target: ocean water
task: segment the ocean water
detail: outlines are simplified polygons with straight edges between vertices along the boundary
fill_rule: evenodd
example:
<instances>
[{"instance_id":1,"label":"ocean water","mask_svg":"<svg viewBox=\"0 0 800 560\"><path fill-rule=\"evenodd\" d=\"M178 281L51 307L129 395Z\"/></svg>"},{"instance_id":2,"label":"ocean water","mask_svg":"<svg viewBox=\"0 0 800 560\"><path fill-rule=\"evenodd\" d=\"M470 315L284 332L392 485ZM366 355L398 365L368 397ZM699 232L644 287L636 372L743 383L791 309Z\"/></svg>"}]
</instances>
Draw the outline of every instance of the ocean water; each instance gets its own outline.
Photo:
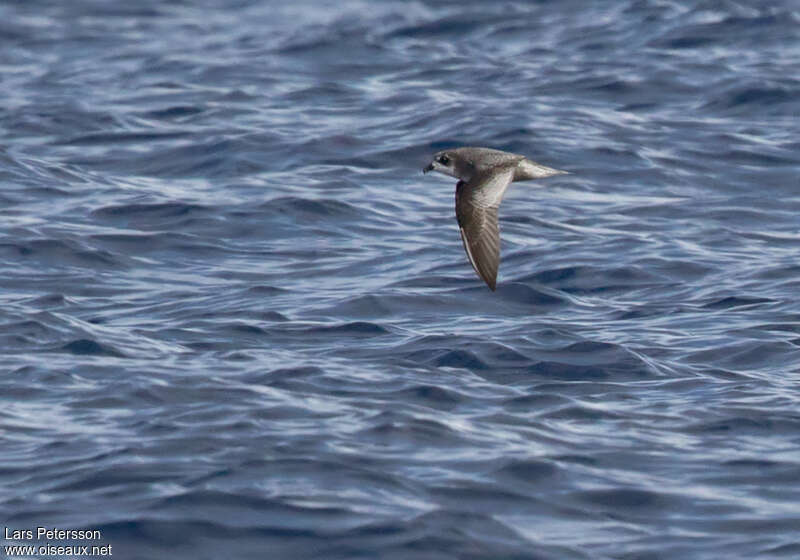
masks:
<instances>
[{"instance_id":1,"label":"ocean water","mask_svg":"<svg viewBox=\"0 0 800 560\"><path fill-rule=\"evenodd\" d=\"M800 5L791 2L629 0L610 2L355 1L327 2L28 0L0 4L0 490L1 545L33 545L34 552L4 551L6 557L59 557L38 546L105 546L122 559L705 559L800 558ZM421 173L434 151L464 144L514 151L572 174L511 187L501 208L502 256L497 292L491 293L468 265L454 219L454 179ZM37 527L101 531L91 538L36 536Z\"/></svg>"}]
</instances>

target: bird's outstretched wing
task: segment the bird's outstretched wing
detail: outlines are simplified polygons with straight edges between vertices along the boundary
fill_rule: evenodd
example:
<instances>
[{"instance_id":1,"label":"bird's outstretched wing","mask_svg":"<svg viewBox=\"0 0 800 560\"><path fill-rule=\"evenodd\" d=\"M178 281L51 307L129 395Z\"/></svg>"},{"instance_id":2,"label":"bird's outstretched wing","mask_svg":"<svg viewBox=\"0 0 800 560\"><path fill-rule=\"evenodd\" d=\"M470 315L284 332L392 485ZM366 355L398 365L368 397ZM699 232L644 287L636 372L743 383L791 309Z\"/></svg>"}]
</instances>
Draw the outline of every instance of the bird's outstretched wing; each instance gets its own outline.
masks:
<instances>
[{"instance_id":1,"label":"bird's outstretched wing","mask_svg":"<svg viewBox=\"0 0 800 560\"><path fill-rule=\"evenodd\" d=\"M456 190L456 214L464 247L471 264L480 277L484 280L491 290L495 290L500 257L500 239L497 212L504 193L513 179L516 162L514 164L495 168L478 174L465 183L460 180Z\"/></svg>"}]
</instances>

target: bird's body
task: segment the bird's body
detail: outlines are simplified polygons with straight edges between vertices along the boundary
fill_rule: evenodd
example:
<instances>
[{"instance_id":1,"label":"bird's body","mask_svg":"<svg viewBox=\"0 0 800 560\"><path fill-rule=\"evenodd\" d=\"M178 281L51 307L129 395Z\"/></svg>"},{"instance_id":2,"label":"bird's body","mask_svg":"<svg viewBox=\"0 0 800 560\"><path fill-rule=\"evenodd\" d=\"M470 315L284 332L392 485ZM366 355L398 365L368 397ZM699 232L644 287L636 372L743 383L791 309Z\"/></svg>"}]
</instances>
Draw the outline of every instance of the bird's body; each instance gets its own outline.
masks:
<instances>
[{"instance_id":1,"label":"bird's body","mask_svg":"<svg viewBox=\"0 0 800 560\"><path fill-rule=\"evenodd\" d=\"M422 172L435 171L457 178L455 208L462 240L468 257L474 269L491 290L495 290L500 254L500 242L497 215L498 209L506 190L512 182L542 178L567 173L534 162L522 155L487 148L465 147L441 151L434 155L433 160Z\"/></svg>"}]
</instances>

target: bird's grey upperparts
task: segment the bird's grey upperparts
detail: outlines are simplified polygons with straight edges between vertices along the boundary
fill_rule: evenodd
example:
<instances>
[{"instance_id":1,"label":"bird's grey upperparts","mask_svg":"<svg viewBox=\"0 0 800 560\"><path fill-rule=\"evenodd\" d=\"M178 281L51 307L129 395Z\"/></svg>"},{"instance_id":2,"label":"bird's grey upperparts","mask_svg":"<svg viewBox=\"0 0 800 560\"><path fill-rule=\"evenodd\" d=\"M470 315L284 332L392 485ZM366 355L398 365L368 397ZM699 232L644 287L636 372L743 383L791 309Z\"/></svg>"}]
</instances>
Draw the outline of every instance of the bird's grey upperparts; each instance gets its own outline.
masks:
<instances>
[{"instance_id":1,"label":"bird's grey upperparts","mask_svg":"<svg viewBox=\"0 0 800 560\"><path fill-rule=\"evenodd\" d=\"M435 171L460 179L456 186L455 203L457 220L465 250L474 269L491 290L495 290L500 257L500 240L497 213L504 194L511 182L543 178L568 173L536 163L522 155L482 147L464 147L444 150L435 154L430 164L424 168L422 172Z\"/></svg>"}]
</instances>

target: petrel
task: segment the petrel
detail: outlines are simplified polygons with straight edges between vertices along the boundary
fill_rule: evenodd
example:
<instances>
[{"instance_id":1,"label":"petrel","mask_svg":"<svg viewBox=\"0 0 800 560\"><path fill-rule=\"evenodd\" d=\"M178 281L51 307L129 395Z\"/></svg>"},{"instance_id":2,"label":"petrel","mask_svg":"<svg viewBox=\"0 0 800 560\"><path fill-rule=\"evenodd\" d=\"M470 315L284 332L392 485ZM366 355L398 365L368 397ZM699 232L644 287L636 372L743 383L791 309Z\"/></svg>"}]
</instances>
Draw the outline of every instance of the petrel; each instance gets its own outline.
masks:
<instances>
[{"instance_id":1,"label":"petrel","mask_svg":"<svg viewBox=\"0 0 800 560\"><path fill-rule=\"evenodd\" d=\"M463 244L470 262L477 273L493 292L496 288L496 281L500 257L500 242L497 212L505 192L512 182L543 178L568 173L536 163L522 155L481 147L464 147L440 151L435 154L430 164L422 172L436 171L459 179L456 186L455 201L456 215Z\"/></svg>"}]
</instances>

